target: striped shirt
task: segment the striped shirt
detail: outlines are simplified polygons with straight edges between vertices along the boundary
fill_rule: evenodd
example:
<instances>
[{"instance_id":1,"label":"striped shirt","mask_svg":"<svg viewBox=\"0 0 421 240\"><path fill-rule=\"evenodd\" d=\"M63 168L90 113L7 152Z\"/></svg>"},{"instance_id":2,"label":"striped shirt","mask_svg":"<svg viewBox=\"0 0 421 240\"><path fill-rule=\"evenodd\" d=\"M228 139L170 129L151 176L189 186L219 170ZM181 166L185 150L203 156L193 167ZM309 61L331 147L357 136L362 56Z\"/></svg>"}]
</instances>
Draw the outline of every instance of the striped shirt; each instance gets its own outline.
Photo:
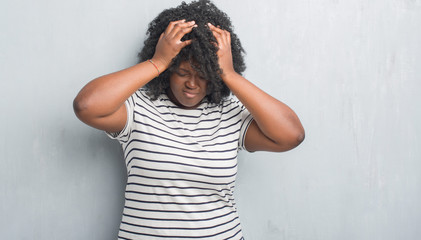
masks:
<instances>
[{"instance_id":1,"label":"striped shirt","mask_svg":"<svg viewBox=\"0 0 421 240\"><path fill-rule=\"evenodd\" d=\"M253 118L237 98L228 98L220 104L214 104L204 101L195 109L183 109L178 107L164 94L152 101L143 90L138 90L125 102L128 116L125 128L119 134L109 134L109 136L118 140L122 146L128 175L125 197L125 204L118 239L243 239L233 193L237 171L237 154L239 149L244 149L244 136Z\"/></svg>"}]
</instances>

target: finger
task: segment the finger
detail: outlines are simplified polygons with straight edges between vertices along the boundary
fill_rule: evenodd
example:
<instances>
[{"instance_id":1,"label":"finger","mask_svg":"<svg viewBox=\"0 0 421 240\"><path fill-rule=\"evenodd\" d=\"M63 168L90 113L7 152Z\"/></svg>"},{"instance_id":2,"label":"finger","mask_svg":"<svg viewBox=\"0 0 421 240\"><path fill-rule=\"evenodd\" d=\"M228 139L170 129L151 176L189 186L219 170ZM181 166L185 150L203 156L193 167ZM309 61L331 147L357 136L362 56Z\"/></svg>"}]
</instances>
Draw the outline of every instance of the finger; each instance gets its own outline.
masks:
<instances>
[{"instance_id":1,"label":"finger","mask_svg":"<svg viewBox=\"0 0 421 240\"><path fill-rule=\"evenodd\" d=\"M191 44L192 42L192 40L186 40L182 42L182 48L183 48Z\"/></svg>"},{"instance_id":2,"label":"finger","mask_svg":"<svg viewBox=\"0 0 421 240\"><path fill-rule=\"evenodd\" d=\"M221 33L214 31L212 31L213 36L214 36L216 41L217 47L220 47L224 43Z\"/></svg>"},{"instance_id":3,"label":"finger","mask_svg":"<svg viewBox=\"0 0 421 240\"><path fill-rule=\"evenodd\" d=\"M193 29L194 28L198 26L195 24L193 24L193 25L185 27L186 28L181 28L176 34L174 37L175 39L180 40L181 40L184 35L190 33Z\"/></svg>"},{"instance_id":4,"label":"finger","mask_svg":"<svg viewBox=\"0 0 421 240\"><path fill-rule=\"evenodd\" d=\"M170 34L171 31L172 33L174 26L176 26L178 24L183 23L187 20L183 19L181 20L179 20L170 22L165 31L164 31L166 35Z\"/></svg>"},{"instance_id":5,"label":"finger","mask_svg":"<svg viewBox=\"0 0 421 240\"><path fill-rule=\"evenodd\" d=\"M216 27L210 23L208 23L209 28L214 32L216 32L221 34L224 30L223 30L218 27Z\"/></svg>"},{"instance_id":6,"label":"finger","mask_svg":"<svg viewBox=\"0 0 421 240\"><path fill-rule=\"evenodd\" d=\"M195 21L192 21L188 22L183 22L175 24L172 30L169 34L169 36L173 38L180 39L188 32L190 32L193 27L198 25L195 25ZM183 33L184 31L184 35ZM181 33L181 37L180 35Z\"/></svg>"},{"instance_id":7,"label":"finger","mask_svg":"<svg viewBox=\"0 0 421 240\"><path fill-rule=\"evenodd\" d=\"M230 36L230 32L229 32L225 30L223 30L223 34L222 32L221 37L225 45L228 45L226 46L230 45L231 40Z\"/></svg>"},{"instance_id":8,"label":"finger","mask_svg":"<svg viewBox=\"0 0 421 240\"><path fill-rule=\"evenodd\" d=\"M218 27L216 27L211 24L209 24L211 27L212 32L220 45L230 45L231 41L231 39L230 32L226 30L221 29L218 25Z\"/></svg>"},{"instance_id":9,"label":"finger","mask_svg":"<svg viewBox=\"0 0 421 240\"><path fill-rule=\"evenodd\" d=\"M223 30L219 28L214 26L210 23L208 23L208 25L213 34L216 39L218 43L219 44L220 44L222 40L222 36L224 32Z\"/></svg>"},{"instance_id":10,"label":"finger","mask_svg":"<svg viewBox=\"0 0 421 240\"><path fill-rule=\"evenodd\" d=\"M216 35L219 35L220 33L219 29L214 26L210 23L208 23L208 25L213 35L216 37Z\"/></svg>"}]
</instances>

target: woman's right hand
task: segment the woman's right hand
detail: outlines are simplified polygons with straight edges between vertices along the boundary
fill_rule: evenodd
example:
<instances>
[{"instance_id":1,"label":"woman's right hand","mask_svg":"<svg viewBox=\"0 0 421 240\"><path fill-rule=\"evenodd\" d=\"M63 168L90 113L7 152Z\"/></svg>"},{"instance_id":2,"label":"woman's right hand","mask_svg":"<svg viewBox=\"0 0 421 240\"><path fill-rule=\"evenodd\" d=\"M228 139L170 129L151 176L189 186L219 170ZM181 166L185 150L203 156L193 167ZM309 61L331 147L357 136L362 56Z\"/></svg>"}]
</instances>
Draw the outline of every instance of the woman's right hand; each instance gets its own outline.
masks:
<instances>
[{"instance_id":1,"label":"woman's right hand","mask_svg":"<svg viewBox=\"0 0 421 240\"><path fill-rule=\"evenodd\" d=\"M156 77L156 72L153 65L146 61L128 68L96 78L83 87L74 100L74 111L80 120L93 127L109 132L119 132L125 127L127 119L127 110L124 103L133 93ZM186 34L192 31L193 28L197 26L194 21L187 23L184 19L179 21L171 22L166 29L161 35L156 47L154 56L152 59L159 69L161 73L169 66L172 60L180 52L182 48L190 44L192 40L181 41L182 37Z\"/></svg>"},{"instance_id":2,"label":"woman's right hand","mask_svg":"<svg viewBox=\"0 0 421 240\"><path fill-rule=\"evenodd\" d=\"M166 29L161 35L157 44L154 55L152 60L157 66L161 72L165 71L171 63L172 59L176 57L181 50L181 49L190 44L191 44L192 40L181 41L182 37L186 34L191 32L193 28L197 26L194 21L187 22L184 20L177 20L169 23L168 27Z\"/></svg>"}]
</instances>

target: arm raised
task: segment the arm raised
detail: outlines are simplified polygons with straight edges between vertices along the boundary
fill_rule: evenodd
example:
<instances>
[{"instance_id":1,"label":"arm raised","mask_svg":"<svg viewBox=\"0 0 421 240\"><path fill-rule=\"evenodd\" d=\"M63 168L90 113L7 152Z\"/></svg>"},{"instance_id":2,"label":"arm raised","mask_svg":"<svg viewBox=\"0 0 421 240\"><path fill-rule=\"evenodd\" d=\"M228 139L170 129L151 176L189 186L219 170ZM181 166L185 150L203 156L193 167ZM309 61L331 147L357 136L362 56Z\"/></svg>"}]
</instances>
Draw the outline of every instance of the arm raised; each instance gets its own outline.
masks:
<instances>
[{"instance_id":1,"label":"arm raised","mask_svg":"<svg viewBox=\"0 0 421 240\"><path fill-rule=\"evenodd\" d=\"M239 74L234 70L232 58L230 32L208 24L218 43L218 50L217 54L219 59L219 64L222 71L221 77L225 83L236 97L240 100L249 111L254 119L247 131L245 141L245 145L248 151L270 151L279 152L289 150L299 145L304 139L305 134L304 129L298 117L293 110L285 104L266 93L257 87Z\"/></svg>"},{"instance_id":2,"label":"arm raised","mask_svg":"<svg viewBox=\"0 0 421 240\"><path fill-rule=\"evenodd\" d=\"M99 77L86 84L73 101L73 105L75 113L80 120L93 127L110 132L120 132L124 127L127 120L127 114L124 102L136 91L157 76L157 74L166 70L175 56L179 53L182 48L190 44L192 40L181 41L181 38L192 30L196 26L194 21L188 22L184 20L178 20L170 23L166 29L161 35L156 47L155 53L151 62L147 61L140 63L126 69Z\"/></svg>"}]
</instances>

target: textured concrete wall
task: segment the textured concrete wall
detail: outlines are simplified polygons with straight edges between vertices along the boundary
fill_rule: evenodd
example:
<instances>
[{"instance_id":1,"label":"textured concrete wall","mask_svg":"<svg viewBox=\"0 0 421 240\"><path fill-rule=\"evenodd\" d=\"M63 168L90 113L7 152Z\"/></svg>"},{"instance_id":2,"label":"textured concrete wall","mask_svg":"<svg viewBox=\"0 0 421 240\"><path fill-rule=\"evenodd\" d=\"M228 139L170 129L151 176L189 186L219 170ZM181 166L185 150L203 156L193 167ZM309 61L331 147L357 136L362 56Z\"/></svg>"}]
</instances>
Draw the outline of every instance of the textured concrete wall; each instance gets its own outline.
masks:
<instances>
[{"instance_id":1,"label":"textured concrete wall","mask_svg":"<svg viewBox=\"0 0 421 240\"><path fill-rule=\"evenodd\" d=\"M337 0L227 1L217 0L216 4L230 15L236 30L247 52L248 69L245 76L264 90L291 106L300 117L306 130L306 140L298 149L284 153L241 153L236 196L246 240L289 240L420 239L421 209L418 205L421 200L421 96L418 92L421 88L421 0ZM72 111L72 100L83 85L97 76L121 69L136 63L136 55L142 45L147 25L162 9L176 5L178 1L91 0L57 1L24 1L1 1L0 6L0 124L0 230L3 239L115 239L121 215L126 174L119 145L99 131L89 128L77 120Z\"/></svg>"}]
</instances>

